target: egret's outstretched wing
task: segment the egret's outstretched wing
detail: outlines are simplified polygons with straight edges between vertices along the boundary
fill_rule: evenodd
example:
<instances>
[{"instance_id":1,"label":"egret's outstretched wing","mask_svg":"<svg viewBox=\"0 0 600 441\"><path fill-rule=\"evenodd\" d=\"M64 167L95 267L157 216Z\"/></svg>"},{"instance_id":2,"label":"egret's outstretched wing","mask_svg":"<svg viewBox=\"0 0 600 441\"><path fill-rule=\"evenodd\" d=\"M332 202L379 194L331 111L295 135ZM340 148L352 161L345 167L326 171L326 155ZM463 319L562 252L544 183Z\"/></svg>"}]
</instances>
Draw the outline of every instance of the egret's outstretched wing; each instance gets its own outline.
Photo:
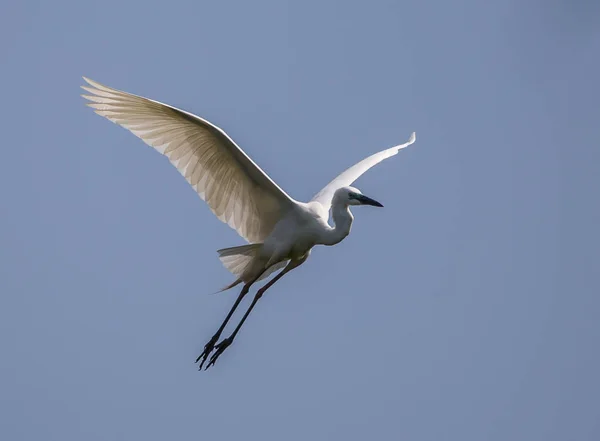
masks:
<instances>
[{"instance_id":1,"label":"egret's outstretched wing","mask_svg":"<svg viewBox=\"0 0 600 441\"><path fill-rule=\"evenodd\" d=\"M365 172L372 167L385 159L397 154L399 150L408 146L414 143L416 139L416 133L413 131L408 142L376 153L366 158L348 169L338 176L314 196L312 200L321 203L326 210L330 208L333 196L336 190L342 187L349 186Z\"/></svg>"},{"instance_id":2,"label":"egret's outstretched wing","mask_svg":"<svg viewBox=\"0 0 600 441\"><path fill-rule=\"evenodd\" d=\"M166 156L192 186L218 218L236 230L240 236L252 243L263 241L283 215L296 203L254 163L233 141L224 131L205 120L192 114L159 102L110 88L83 77L92 87L81 87L94 95L81 95L92 102L87 104L100 115L124 127Z\"/></svg>"}]
</instances>

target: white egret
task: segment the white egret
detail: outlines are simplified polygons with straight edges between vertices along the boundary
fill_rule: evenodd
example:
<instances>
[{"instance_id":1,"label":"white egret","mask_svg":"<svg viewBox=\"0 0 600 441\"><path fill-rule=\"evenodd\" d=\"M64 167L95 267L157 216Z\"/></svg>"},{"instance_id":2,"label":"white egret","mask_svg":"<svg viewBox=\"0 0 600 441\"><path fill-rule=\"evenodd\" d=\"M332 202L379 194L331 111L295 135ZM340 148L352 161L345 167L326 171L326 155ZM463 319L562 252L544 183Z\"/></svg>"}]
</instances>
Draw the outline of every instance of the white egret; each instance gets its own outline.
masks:
<instances>
[{"instance_id":1,"label":"white egret","mask_svg":"<svg viewBox=\"0 0 600 441\"><path fill-rule=\"evenodd\" d=\"M254 306L268 288L287 273L305 262L315 245L336 245L350 233L353 218L349 206L365 205L383 207L380 203L366 196L350 185L367 170L383 160L397 154L399 150L415 142L415 132L406 143L378 152L346 170L327 185L307 203L296 201L286 193L238 147L224 131L207 121L190 113L156 101L107 87L84 77L89 86L81 86L92 95L83 95L96 113L127 129L168 158L220 220L228 224L250 244L218 250L223 265L235 276L235 281L222 290L244 283L241 292L222 324L205 346L203 352L196 360L200 369L211 355L207 368L214 364L226 348L232 343ZM219 342L220 337L232 315L253 283L282 268L284 269L258 290L249 308L231 335ZM335 227L328 224L330 210Z\"/></svg>"}]
</instances>

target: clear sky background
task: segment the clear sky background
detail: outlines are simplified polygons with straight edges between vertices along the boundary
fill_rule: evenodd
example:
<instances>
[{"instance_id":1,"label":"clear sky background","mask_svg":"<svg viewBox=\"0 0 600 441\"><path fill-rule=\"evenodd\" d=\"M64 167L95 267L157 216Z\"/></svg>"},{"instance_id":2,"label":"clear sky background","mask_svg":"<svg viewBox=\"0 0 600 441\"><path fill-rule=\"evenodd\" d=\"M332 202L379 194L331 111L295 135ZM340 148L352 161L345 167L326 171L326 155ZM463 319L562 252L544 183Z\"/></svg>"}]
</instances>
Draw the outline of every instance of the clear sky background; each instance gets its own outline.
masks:
<instances>
[{"instance_id":1,"label":"clear sky background","mask_svg":"<svg viewBox=\"0 0 600 441\"><path fill-rule=\"evenodd\" d=\"M111 1L5 1L0 8L2 158L0 166L0 439L11 441L40 439L67 441L200 439L482 441L600 440L599 166L600 162L600 7L593 1L267 1ZM236 341L212 370L198 373L193 362L238 294L208 295L232 280L217 258L216 249L243 243L233 230L218 221L168 161L125 130L95 115L80 98L81 75L189 110L221 126L293 197L305 201L346 167L372 153L404 141L415 129L418 143L364 175L356 186L385 205L384 209L356 208L352 235L336 247L315 249L308 263L282 280L263 298Z\"/></svg>"}]
</instances>

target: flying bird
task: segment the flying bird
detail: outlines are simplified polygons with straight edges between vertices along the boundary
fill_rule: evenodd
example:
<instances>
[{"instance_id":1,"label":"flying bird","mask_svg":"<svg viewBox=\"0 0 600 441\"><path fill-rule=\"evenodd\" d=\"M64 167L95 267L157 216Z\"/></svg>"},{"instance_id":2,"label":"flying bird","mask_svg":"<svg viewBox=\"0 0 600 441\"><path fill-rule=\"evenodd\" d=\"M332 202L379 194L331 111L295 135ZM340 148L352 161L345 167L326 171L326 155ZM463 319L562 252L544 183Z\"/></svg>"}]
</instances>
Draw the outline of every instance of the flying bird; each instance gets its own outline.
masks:
<instances>
[{"instance_id":1,"label":"flying bird","mask_svg":"<svg viewBox=\"0 0 600 441\"><path fill-rule=\"evenodd\" d=\"M82 95L96 113L125 128L167 157L219 219L234 229L249 244L217 250L223 265L235 276L235 280L221 291L243 284L241 291L231 309L196 361L200 370L208 359L205 369L212 365L233 342L250 313L264 293L283 276L305 262L316 245L332 246L342 241L350 233L353 219L350 207L364 205L382 207L379 202L363 194L351 184L370 168L415 142L416 135L414 131L407 142L373 154L348 169L334 179L306 203L295 200L284 191L219 127L195 115L163 103L108 87L84 77L89 86L80 86L90 94ZM282 270L258 290L249 307L230 336L218 342L234 312L253 284L278 270ZM330 211L334 226L329 225Z\"/></svg>"}]
</instances>

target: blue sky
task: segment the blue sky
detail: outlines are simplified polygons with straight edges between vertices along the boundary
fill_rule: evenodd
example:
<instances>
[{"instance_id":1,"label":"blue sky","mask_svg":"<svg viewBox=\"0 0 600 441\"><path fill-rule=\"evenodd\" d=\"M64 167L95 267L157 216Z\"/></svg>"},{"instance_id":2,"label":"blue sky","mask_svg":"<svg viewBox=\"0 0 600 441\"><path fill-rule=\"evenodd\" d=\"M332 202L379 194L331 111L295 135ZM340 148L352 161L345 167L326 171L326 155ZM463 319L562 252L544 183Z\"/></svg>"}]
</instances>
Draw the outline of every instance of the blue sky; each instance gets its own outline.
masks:
<instances>
[{"instance_id":1,"label":"blue sky","mask_svg":"<svg viewBox=\"0 0 600 441\"><path fill-rule=\"evenodd\" d=\"M289 440L362 439L579 441L600 439L600 316L598 166L600 162L598 5L592 2L540 1L394 1L108 2L6 2L0 8L0 36L4 159L0 163L0 349L0 438L10 440L238 439ZM231 229L220 223L167 161L126 131L90 112L79 96L83 76L195 112L222 127L294 198L305 201L341 171L369 154L402 142L416 129L418 143L364 175L356 184L364 193L384 203L385 209L356 208L352 235L337 247L316 249L308 262L278 283L259 303L236 342L210 371L198 373L192 363L235 299L236 292L208 295L232 280L214 251L243 243Z\"/></svg>"}]
</instances>

